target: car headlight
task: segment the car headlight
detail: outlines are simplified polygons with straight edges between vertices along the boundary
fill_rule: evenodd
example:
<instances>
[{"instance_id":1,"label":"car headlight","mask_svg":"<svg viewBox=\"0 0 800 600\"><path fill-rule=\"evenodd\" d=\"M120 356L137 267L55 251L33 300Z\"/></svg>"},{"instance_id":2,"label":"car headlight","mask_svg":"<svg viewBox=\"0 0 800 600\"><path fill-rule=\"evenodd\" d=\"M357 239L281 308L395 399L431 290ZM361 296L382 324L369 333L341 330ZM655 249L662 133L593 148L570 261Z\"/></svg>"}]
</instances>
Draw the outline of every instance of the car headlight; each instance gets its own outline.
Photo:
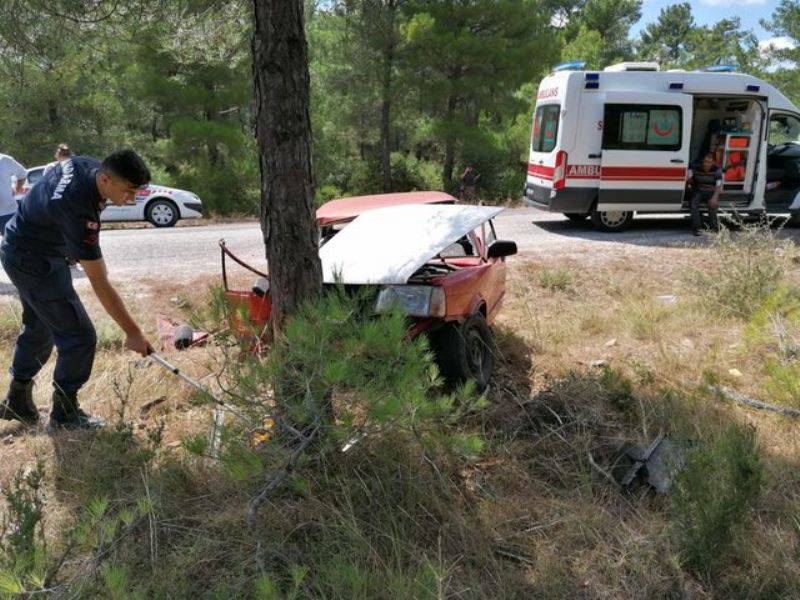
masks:
<instances>
[{"instance_id":1,"label":"car headlight","mask_svg":"<svg viewBox=\"0 0 800 600\"><path fill-rule=\"evenodd\" d=\"M409 316L420 317L444 317L446 313L446 300L444 290L441 286L401 285L383 287L378 295L375 307L377 313L388 311L393 308L397 308Z\"/></svg>"}]
</instances>

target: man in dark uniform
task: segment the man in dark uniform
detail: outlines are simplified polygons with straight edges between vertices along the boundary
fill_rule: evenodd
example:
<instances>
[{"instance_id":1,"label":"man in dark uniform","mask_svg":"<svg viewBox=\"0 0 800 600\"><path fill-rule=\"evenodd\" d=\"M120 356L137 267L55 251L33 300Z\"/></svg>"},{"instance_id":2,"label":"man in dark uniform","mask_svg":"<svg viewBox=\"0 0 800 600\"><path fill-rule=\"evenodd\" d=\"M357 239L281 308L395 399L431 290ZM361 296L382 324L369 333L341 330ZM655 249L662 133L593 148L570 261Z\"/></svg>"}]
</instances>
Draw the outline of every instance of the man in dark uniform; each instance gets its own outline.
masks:
<instances>
[{"instance_id":1,"label":"man in dark uniform","mask_svg":"<svg viewBox=\"0 0 800 600\"><path fill-rule=\"evenodd\" d=\"M85 156L73 156L51 169L31 189L8 225L0 250L0 262L18 291L23 310L23 329L17 340L11 370L12 379L7 397L0 407L0 418L35 423L40 418L32 397L33 379L48 360L54 344L58 351L54 380L50 427L89 428L102 426L102 421L86 413L78 407L77 393L89 378L93 364L96 342L94 326L73 287L67 260L74 259L81 263L94 291L105 309L126 334L126 346L145 357L150 347L109 280L99 244L100 214L107 200L116 205L123 205L133 200L138 188L150 182L150 173L141 158L131 150L119 150L101 162Z\"/></svg>"},{"instance_id":2,"label":"man in dark uniform","mask_svg":"<svg viewBox=\"0 0 800 600\"><path fill-rule=\"evenodd\" d=\"M700 164L687 171L691 189L690 204L692 229L695 236L701 235L702 217L700 210L700 202L706 202L709 215L710 226L715 230L719 228L717 213L719 202L719 196L722 186L722 172L711 154L707 154Z\"/></svg>"}]
</instances>

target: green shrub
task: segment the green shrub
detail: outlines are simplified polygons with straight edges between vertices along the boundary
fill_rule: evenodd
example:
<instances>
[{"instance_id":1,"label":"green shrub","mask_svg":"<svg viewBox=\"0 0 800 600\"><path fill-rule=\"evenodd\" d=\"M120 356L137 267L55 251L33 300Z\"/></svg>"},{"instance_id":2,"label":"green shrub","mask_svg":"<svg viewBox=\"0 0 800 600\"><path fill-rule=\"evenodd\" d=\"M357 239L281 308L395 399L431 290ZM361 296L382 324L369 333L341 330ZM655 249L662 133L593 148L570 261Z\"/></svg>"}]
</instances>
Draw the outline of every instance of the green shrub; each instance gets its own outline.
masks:
<instances>
[{"instance_id":1,"label":"green shrub","mask_svg":"<svg viewBox=\"0 0 800 600\"><path fill-rule=\"evenodd\" d=\"M391 190L397 192L424 190L442 190L441 167L438 163L421 160L410 154L397 152L391 154ZM381 165L377 157L372 157L356 162L348 179L345 188L348 195L378 194L383 192L383 182Z\"/></svg>"},{"instance_id":2,"label":"green shrub","mask_svg":"<svg viewBox=\"0 0 800 600\"><path fill-rule=\"evenodd\" d=\"M281 339L274 344L267 360L242 363L243 368L234 377L240 390L236 395L254 399L270 397L274 391L278 409L290 422L321 425L332 441L343 441L367 432L412 431L416 434L430 432L440 441L447 439L466 448L475 448L475 441L445 433L460 413L472 407L468 388L457 395L441 395L435 392L440 380L425 337L407 338L408 321L404 314L396 312L375 316L372 309L374 295L370 292L350 296L342 289L328 290L317 302L307 304L286 325ZM253 412L254 422L259 422L271 407L248 401L247 408ZM331 418L335 410L335 423Z\"/></svg>"},{"instance_id":3,"label":"green shrub","mask_svg":"<svg viewBox=\"0 0 800 600\"><path fill-rule=\"evenodd\" d=\"M566 292L570 290L573 282L573 275L569 269L563 267L559 267L554 269L543 267L538 271L538 280L541 287L554 292Z\"/></svg>"},{"instance_id":4,"label":"green shrub","mask_svg":"<svg viewBox=\"0 0 800 600\"><path fill-rule=\"evenodd\" d=\"M692 268L686 272L687 283L694 289L703 304L713 312L727 316L748 317L758 310L767 298L778 289L785 278L787 267L794 253L794 246L788 241L779 239L774 231L767 225L745 225L741 225L741 231L734 233L724 228L712 240L710 265L704 269Z\"/></svg>"},{"instance_id":5,"label":"green shrub","mask_svg":"<svg viewBox=\"0 0 800 600\"><path fill-rule=\"evenodd\" d=\"M316 188L315 193L315 205L320 206L331 200L339 198L343 196L342 190L333 185L323 185Z\"/></svg>"},{"instance_id":6,"label":"green shrub","mask_svg":"<svg viewBox=\"0 0 800 600\"><path fill-rule=\"evenodd\" d=\"M8 487L3 489L3 495L6 505L0 531L0 594L4 597L12 597L22 593L28 588L39 586L47 569L47 554L44 535L44 500L42 492L42 486L44 475L44 465L40 460L34 468L20 470L15 476Z\"/></svg>"},{"instance_id":7,"label":"green shrub","mask_svg":"<svg viewBox=\"0 0 800 600\"><path fill-rule=\"evenodd\" d=\"M767 298L760 309L750 318L746 331L746 338L751 348L756 351L762 350L767 353L763 365L763 371L767 376L765 389L771 401L793 404L800 404L800 289L790 285L783 285Z\"/></svg>"},{"instance_id":8,"label":"green shrub","mask_svg":"<svg viewBox=\"0 0 800 600\"><path fill-rule=\"evenodd\" d=\"M718 438L705 445L698 445L689 451L685 467L677 478L672 492L674 529L686 567L707 580L725 566L736 552L735 544L745 529L751 512L757 503L763 482L763 470L758 454L755 431L751 426L730 425Z\"/></svg>"}]
</instances>

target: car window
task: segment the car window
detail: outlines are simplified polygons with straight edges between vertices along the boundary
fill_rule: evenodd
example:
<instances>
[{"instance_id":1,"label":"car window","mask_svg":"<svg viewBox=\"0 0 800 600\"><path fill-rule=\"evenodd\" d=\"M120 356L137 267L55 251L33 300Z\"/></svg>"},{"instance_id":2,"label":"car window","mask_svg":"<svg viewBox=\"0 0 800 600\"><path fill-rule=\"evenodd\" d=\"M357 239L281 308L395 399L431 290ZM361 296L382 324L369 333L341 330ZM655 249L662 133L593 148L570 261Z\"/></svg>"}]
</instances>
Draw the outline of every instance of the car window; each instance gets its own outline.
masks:
<instances>
[{"instance_id":1,"label":"car window","mask_svg":"<svg viewBox=\"0 0 800 600\"><path fill-rule=\"evenodd\" d=\"M769 123L769 143L775 145L800 141L800 118L794 115L778 113L771 115Z\"/></svg>"},{"instance_id":2,"label":"car window","mask_svg":"<svg viewBox=\"0 0 800 600\"><path fill-rule=\"evenodd\" d=\"M477 256L477 254L474 243L466 235L459 240L446 248L440 253L443 258L457 258L462 257Z\"/></svg>"},{"instance_id":3,"label":"car window","mask_svg":"<svg viewBox=\"0 0 800 600\"><path fill-rule=\"evenodd\" d=\"M602 149L678 151L682 146L682 109L678 106L618 104L606 104L604 112L603 139Z\"/></svg>"},{"instance_id":4,"label":"car window","mask_svg":"<svg viewBox=\"0 0 800 600\"><path fill-rule=\"evenodd\" d=\"M497 240L497 237L493 222L489 221L490 222L484 224L484 234L485 246L488 247Z\"/></svg>"},{"instance_id":5,"label":"car window","mask_svg":"<svg viewBox=\"0 0 800 600\"><path fill-rule=\"evenodd\" d=\"M27 176L28 182L32 185L39 181L42 177L45 169L32 169L28 171Z\"/></svg>"},{"instance_id":6,"label":"car window","mask_svg":"<svg viewBox=\"0 0 800 600\"><path fill-rule=\"evenodd\" d=\"M556 104L549 104L537 107L534 117L534 123L532 135L531 148L532 152L551 152L556 146L560 115L560 105Z\"/></svg>"}]
</instances>

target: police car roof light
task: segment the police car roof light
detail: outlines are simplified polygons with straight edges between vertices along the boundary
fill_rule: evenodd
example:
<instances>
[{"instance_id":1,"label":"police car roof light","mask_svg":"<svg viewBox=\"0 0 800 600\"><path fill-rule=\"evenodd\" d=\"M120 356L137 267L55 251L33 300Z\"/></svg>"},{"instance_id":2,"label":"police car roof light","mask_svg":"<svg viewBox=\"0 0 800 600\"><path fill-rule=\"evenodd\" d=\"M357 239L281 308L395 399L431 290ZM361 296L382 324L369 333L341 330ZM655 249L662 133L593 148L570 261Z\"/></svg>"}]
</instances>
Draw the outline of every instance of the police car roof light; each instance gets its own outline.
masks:
<instances>
[{"instance_id":1,"label":"police car roof light","mask_svg":"<svg viewBox=\"0 0 800 600\"><path fill-rule=\"evenodd\" d=\"M738 70L738 66L732 64L724 65L721 64L717 65L709 65L701 69L706 72L717 73L723 73L734 72Z\"/></svg>"},{"instance_id":2,"label":"police car roof light","mask_svg":"<svg viewBox=\"0 0 800 600\"><path fill-rule=\"evenodd\" d=\"M583 69L587 63L584 61L570 61L572 62L567 62L556 65L553 69L553 72L570 71L577 71Z\"/></svg>"}]
</instances>

